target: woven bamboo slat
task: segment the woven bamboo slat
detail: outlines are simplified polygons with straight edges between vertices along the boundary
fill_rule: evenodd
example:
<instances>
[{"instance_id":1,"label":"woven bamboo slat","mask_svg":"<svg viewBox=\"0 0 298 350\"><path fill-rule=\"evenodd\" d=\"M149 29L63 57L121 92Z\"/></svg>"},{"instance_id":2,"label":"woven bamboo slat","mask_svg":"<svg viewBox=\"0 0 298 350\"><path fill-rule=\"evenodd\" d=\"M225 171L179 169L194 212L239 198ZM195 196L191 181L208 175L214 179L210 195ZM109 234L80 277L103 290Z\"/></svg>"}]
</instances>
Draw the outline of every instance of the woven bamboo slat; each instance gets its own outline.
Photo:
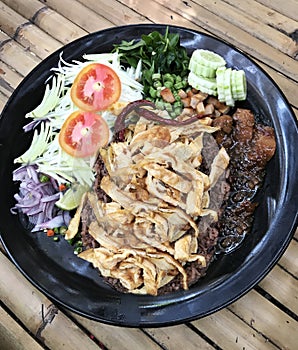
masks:
<instances>
[{"instance_id":1,"label":"woven bamboo slat","mask_svg":"<svg viewBox=\"0 0 298 350\"><path fill-rule=\"evenodd\" d=\"M87 319L75 314L70 313L75 320L85 328L87 329L98 339L110 350L119 350L119 346L121 346L121 350L144 349L149 350L160 350L163 348L153 340L146 336L146 334L140 329L133 329L113 326L100 323Z\"/></svg>"},{"instance_id":2,"label":"woven bamboo slat","mask_svg":"<svg viewBox=\"0 0 298 350\"><path fill-rule=\"evenodd\" d=\"M21 81L23 78L22 76L13 70L6 64L4 62L0 61L0 90L5 96L9 97L14 90Z\"/></svg>"},{"instance_id":3,"label":"woven bamboo slat","mask_svg":"<svg viewBox=\"0 0 298 350\"><path fill-rule=\"evenodd\" d=\"M297 97L298 83L292 80L290 80L283 75L279 72L277 72L273 69L262 63L258 61L256 61L269 75L275 82L285 95L290 104L291 104L296 107L298 107L298 101Z\"/></svg>"},{"instance_id":4,"label":"woven bamboo slat","mask_svg":"<svg viewBox=\"0 0 298 350\"><path fill-rule=\"evenodd\" d=\"M297 21L298 19L297 5L297 1L295 0L286 0L286 4L282 1L262 0L256 0L260 3L264 5L269 8L273 9L278 12L279 12L292 19Z\"/></svg>"},{"instance_id":5,"label":"woven bamboo slat","mask_svg":"<svg viewBox=\"0 0 298 350\"><path fill-rule=\"evenodd\" d=\"M7 36L3 32L0 36L0 43L4 35L7 41L1 47L0 45L0 50L1 60L8 65L14 69L20 74L24 76L28 74L41 60L31 53L24 50L24 48L19 44L12 40Z\"/></svg>"},{"instance_id":6,"label":"woven bamboo slat","mask_svg":"<svg viewBox=\"0 0 298 350\"><path fill-rule=\"evenodd\" d=\"M288 56L233 24L204 8L192 2L181 2L178 0L156 0L160 5L166 7L170 13L180 14L185 18L211 32L215 35L221 36L232 44L249 53L255 57L291 78L298 81L297 61ZM149 11L150 3L145 3L137 7L138 12L145 13ZM128 0L121 0L122 3L129 3ZM153 19L152 14L149 19ZM223 33L225 33L225 37L223 37Z\"/></svg>"},{"instance_id":7,"label":"woven bamboo slat","mask_svg":"<svg viewBox=\"0 0 298 350\"><path fill-rule=\"evenodd\" d=\"M298 322L292 318L275 306L268 300L253 290L241 298L230 306L229 309L248 324L249 324L255 329L269 339L277 346L282 348L284 343L288 345L288 349L297 349L297 336Z\"/></svg>"},{"instance_id":8,"label":"woven bamboo slat","mask_svg":"<svg viewBox=\"0 0 298 350\"><path fill-rule=\"evenodd\" d=\"M0 115L7 101L7 96L5 96L0 90Z\"/></svg>"},{"instance_id":9,"label":"woven bamboo slat","mask_svg":"<svg viewBox=\"0 0 298 350\"><path fill-rule=\"evenodd\" d=\"M58 39L64 44L68 43L83 36L88 34L88 32L84 30L75 24L56 12L48 8L47 8L37 14L33 22L47 33Z\"/></svg>"},{"instance_id":10,"label":"woven bamboo slat","mask_svg":"<svg viewBox=\"0 0 298 350\"><path fill-rule=\"evenodd\" d=\"M149 21L143 16L137 13L130 8L125 6L121 4L115 0L111 0L104 2L96 2L92 0L78 0L81 4L87 7L91 10L104 17L113 23L117 25L124 25L142 23Z\"/></svg>"},{"instance_id":11,"label":"woven bamboo slat","mask_svg":"<svg viewBox=\"0 0 298 350\"><path fill-rule=\"evenodd\" d=\"M229 0L223 0L227 3L239 9L245 13L245 14L250 16L288 35L292 34L297 28L297 23L290 18L274 10L269 11L267 7L257 1L253 1Z\"/></svg>"},{"instance_id":12,"label":"woven bamboo slat","mask_svg":"<svg viewBox=\"0 0 298 350\"><path fill-rule=\"evenodd\" d=\"M47 7L42 4L37 0L26 0L26 2L20 2L13 0L3 0L3 3L10 7L24 17L32 19L33 23L34 23L44 31L64 44L66 44L78 38L87 34L88 32L55 11Z\"/></svg>"},{"instance_id":13,"label":"woven bamboo slat","mask_svg":"<svg viewBox=\"0 0 298 350\"><path fill-rule=\"evenodd\" d=\"M25 47L26 50L30 51L40 58L43 59L50 55L50 54L58 49L62 46L62 43L54 39L50 36L41 30L36 26L32 24L26 25L28 26L21 27L17 33L15 40Z\"/></svg>"},{"instance_id":14,"label":"woven bamboo slat","mask_svg":"<svg viewBox=\"0 0 298 350\"><path fill-rule=\"evenodd\" d=\"M294 240L292 240L288 248L287 249L287 254L284 254L281 258L279 262L280 265L297 278L298 278L298 253L297 255L298 247L298 242Z\"/></svg>"},{"instance_id":15,"label":"woven bamboo slat","mask_svg":"<svg viewBox=\"0 0 298 350\"><path fill-rule=\"evenodd\" d=\"M259 21L259 19L253 17L245 11L224 1L215 2L211 2L208 0L199 0L200 7L195 7L195 11L201 11L202 6L206 10L236 26L245 31L254 37L259 39L280 51L292 57L295 57L298 51L297 43L291 38L285 34L271 26L269 26L264 23ZM252 9L252 4L249 5Z\"/></svg>"},{"instance_id":16,"label":"woven bamboo slat","mask_svg":"<svg viewBox=\"0 0 298 350\"><path fill-rule=\"evenodd\" d=\"M6 282L0 284L0 293L2 301L31 332L39 339L44 341L46 346L51 349L76 349L93 350L98 349L97 345L61 311L49 300L35 288L19 273L14 265L0 251L0 280ZM22 291L22 295L20 299L20 291Z\"/></svg>"},{"instance_id":17,"label":"woven bamboo slat","mask_svg":"<svg viewBox=\"0 0 298 350\"><path fill-rule=\"evenodd\" d=\"M298 295L293 291L298 291L298 280L293 278L293 277L279 266L276 266L266 277L266 278L259 283L259 286L286 307L298 315Z\"/></svg>"},{"instance_id":18,"label":"woven bamboo slat","mask_svg":"<svg viewBox=\"0 0 298 350\"><path fill-rule=\"evenodd\" d=\"M207 32L205 29L181 16L181 14L170 11L164 6L154 1L140 3L139 1L135 1L133 5L134 11L140 15L142 15L147 18L148 22L159 23L167 25L175 25L191 29L199 30L203 32ZM116 0L124 5L131 6L130 2L127 0Z\"/></svg>"},{"instance_id":19,"label":"woven bamboo slat","mask_svg":"<svg viewBox=\"0 0 298 350\"><path fill-rule=\"evenodd\" d=\"M17 28L23 25L29 21L19 15L9 7L1 1L0 4L0 16L1 30L5 32L7 35L13 38L16 32Z\"/></svg>"},{"instance_id":20,"label":"woven bamboo slat","mask_svg":"<svg viewBox=\"0 0 298 350\"><path fill-rule=\"evenodd\" d=\"M3 31L25 47L25 49L32 52L42 59L48 56L52 52L59 48L62 44L58 41L47 34L34 25L29 23L28 21L6 5L0 2L0 21Z\"/></svg>"},{"instance_id":21,"label":"woven bamboo slat","mask_svg":"<svg viewBox=\"0 0 298 350\"><path fill-rule=\"evenodd\" d=\"M188 327L184 325L180 326L174 326L167 328L146 329L145 331L157 340L164 348L169 349L177 349L198 350L196 349L205 350L214 350L214 347L210 345L207 341L203 340L201 337Z\"/></svg>"},{"instance_id":22,"label":"woven bamboo slat","mask_svg":"<svg viewBox=\"0 0 298 350\"><path fill-rule=\"evenodd\" d=\"M229 309L224 309L203 319L192 322L192 325L204 334L222 349L225 350L237 350L241 349L250 350L271 350L278 349L275 345L269 342L260 332L244 322L236 315L234 315Z\"/></svg>"},{"instance_id":23,"label":"woven bamboo slat","mask_svg":"<svg viewBox=\"0 0 298 350\"><path fill-rule=\"evenodd\" d=\"M15 1L17 0L2 0L2 2L23 16L28 19L32 19L36 13L40 10L46 6L37 0Z\"/></svg>"},{"instance_id":24,"label":"woven bamboo slat","mask_svg":"<svg viewBox=\"0 0 298 350\"><path fill-rule=\"evenodd\" d=\"M58 0L41 0L42 3L44 3L51 8L75 23L76 24L84 29L89 32L93 32L107 28L113 26L112 22L97 14L93 11L86 7L82 4L76 1L72 0L66 0L62 1Z\"/></svg>"},{"instance_id":25,"label":"woven bamboo slat","mask_svg":"<svg viewBox=\"0 0 298 350\"><path fill-rule=\"evenodd\" d=\"M39 350L43 349L21 326L17 324L15 320L0 306L0 345L2 350L27 350L27 349L34 350ZM12 349L12 344L16 345Z\"/></svg>"}]
</instances>

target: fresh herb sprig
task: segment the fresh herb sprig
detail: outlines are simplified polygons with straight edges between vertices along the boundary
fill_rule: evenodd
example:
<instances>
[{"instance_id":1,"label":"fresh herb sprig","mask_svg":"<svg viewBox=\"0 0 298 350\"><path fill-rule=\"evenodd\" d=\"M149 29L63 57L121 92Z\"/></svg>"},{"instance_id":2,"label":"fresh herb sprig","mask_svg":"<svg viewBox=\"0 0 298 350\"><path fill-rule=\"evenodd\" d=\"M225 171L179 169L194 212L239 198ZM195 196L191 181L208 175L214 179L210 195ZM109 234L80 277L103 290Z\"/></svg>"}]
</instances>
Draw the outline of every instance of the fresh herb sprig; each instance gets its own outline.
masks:
<instances>
[{"instance_id":1,"label":"fresh herb sprig","mask_svg":"<svg viewBox=\"0 0 298 350\"><path fill-rule=\"evenodd\" d=\"M185 48L181 46L179 33L169 33L168 26L164 35L157 31L153 31L147 35L143 34L139 41L134 40L130 41L122 41L121 44L114 44L114 51L118 51L121 55L121 61L135 68L141 58L142 62L142 83L144 86L144 91L145 95L148 94L150 86L153 84L152 77L153 73L159 73L163 74L168 73L179 74L182 78L188 74L188 70L189 58Z\"/></svg>"}]
</instances>

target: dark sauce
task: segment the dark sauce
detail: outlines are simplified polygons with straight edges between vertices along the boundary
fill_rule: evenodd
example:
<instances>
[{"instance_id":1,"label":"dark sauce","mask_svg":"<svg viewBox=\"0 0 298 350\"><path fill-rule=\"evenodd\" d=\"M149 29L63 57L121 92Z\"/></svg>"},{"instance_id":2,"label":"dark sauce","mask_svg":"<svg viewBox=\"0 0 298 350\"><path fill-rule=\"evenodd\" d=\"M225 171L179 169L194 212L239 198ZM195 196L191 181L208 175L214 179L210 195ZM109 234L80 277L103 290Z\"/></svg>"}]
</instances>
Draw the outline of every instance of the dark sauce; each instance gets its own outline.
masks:
<instances>
[{"instance_id":1,"label":"dark sauce","mask_svg":"<svg viewBox=\"0 0 298 350\"><path fill-rule=\"evenodd\" d=\"M255 200L256 195L263 183L266 172L265 170L267 163L273 154L275 149L275 141L273 129L258 122L258 118L254 117L254 124L251 129L252 137L243 142L239 142L239 135L236 134L241 132L235 125L235 120L232 121L233 125L232 129L230 133L222 133L218 139L219 146L224 146L230 157L229 173L227 179L230 186L230 191L228 199L224 205L224 209L217 225L219 231L219 235L216 250L216 254L225 253L230 253L239 247L246 235L250 233L252 228L254 217L254 212L258 204ZM266 134L267 131L269 136L260 141L260 135ZM270 149L266 150L268 139L270 144ZM260 149L263 141L264 150Z\"/></svg>"}]
</instances>

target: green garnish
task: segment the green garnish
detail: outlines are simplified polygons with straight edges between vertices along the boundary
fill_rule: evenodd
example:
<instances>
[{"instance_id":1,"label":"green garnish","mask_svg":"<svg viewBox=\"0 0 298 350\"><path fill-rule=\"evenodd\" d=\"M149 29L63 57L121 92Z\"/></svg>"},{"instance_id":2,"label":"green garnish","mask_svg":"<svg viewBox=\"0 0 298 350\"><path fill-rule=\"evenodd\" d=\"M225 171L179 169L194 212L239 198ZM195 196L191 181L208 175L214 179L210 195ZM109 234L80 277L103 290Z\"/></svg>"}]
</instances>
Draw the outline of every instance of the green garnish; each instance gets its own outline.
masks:
<instances>
[{"instance_id":1,"label":"green garnish","mask_svg":"<svg viewBox=\"0 0 298 350\"><path fill-rule=\"evenodd\" d=\"M169 33L168 26L164 35L159 32L154 31L147 35L142 35L140 41L122 41L121 44L115 44L113 51L117 51L121 56L121 61L136 68L140 59L142 62L142 78L141 82L144 86L144 91L145 95L149 95L149 90L153 83L153 77L159 73L164 74L168 73L180 75L182 78L188 74L188 70L189 58L186 49L180 45L180 36L176 33Z\"/></svg>"}]
</instances>

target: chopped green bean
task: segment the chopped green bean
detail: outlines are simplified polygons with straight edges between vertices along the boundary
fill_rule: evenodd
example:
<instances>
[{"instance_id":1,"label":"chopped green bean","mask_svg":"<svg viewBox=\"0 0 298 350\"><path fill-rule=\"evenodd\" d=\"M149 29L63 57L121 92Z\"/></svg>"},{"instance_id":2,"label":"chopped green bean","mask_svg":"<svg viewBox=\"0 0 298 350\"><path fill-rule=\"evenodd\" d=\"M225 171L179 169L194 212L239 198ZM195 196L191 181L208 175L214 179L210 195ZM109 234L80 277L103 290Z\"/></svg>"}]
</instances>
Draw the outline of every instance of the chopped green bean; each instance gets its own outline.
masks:
<instances>
[{"instance_id":1,"label":"chopped green bean","mask_svg":"<svg viewBox=\"0 0 298 350\"><path fill-rule=\"evenodd\" d=\"M156 73L152 75L152 80L154 81L161 80L161 74L160 73Z\"/></svg>"},{"instance_id":2,"label":"chopped green bean","mask_svg":"<svg viewBox=\"0 0 298 350\"><path fill-rule=\"evenodd\" d=\"M173 82L169 81L165 81L164 84L165 87L171 89L173 86Z\"/></svg>"},{"instance_id":3,"label":"chopped green bean","mask_svg":"<svg viewBox=\"0 0 298 350\"><path fill-rule=\"evenodd\" d=\"M182 80L181 76L177 75L175 80L176 82L177 83L182 81Z\"/></svg>"},{"instance_id":4,"label":"chopped green bean","mask_svg":"<svg viewBox=\"0 0 298 350\"><path fill-rule=\"evenodd\" d=\"M171 103L167 102L164 104L165 109L169 112L173 111L172 110L172 106Z\"/></svg>"},{"instance_id":5,"label":"chopped green bean","mask_svg":"<svg viewBox=\"0 0 298 350\"><path fill-rule=\"evenodd\" d=\"M174 85L175 81L175 76L170 74L171 73L166 73L163 77L162 76L163 80L164 83L168 81L173 83Z\"/></svg>"},{"instance_id":6,"label":"chopped green bean","mask_svg":"<svg viewBox=\"0 0 298 350\"><path fill-rule=\"evenodd\" d=\"M151 86L149 90L149 93L150 95L153 99L156 98L157 92L158 91Z\"/></svg>"},{"instance_id":7,"label":"chopped green bean","mask_svg":"<svg viewBox=\"0 0 298 350\"><path fill-rule=\"evenodd\" d=\"M153 86L155 88L162 87L162 85L161 81L154 81Z\"/></svg>"},{"instance_id":8,"label":"chopped green bean","mask_svg":"<svg viewBox=\"0 0 298 350\"><path fill-rule=\"evenodd\" d=\"M163 100L157 99L155 102L156 108L160 110L163 110L165 108Z\"/></svg>"},{"instance_id":9,"label":"chopped green bean","mask_svg":"<svg viewBox=\"0 0 298 350\"><path fill-rule=\"evenodd\" d=\"M174 88L177 90L182 89L184 86L182 82L177 82L179 83L174 84Z\"/></svg>"}]
</instances>

